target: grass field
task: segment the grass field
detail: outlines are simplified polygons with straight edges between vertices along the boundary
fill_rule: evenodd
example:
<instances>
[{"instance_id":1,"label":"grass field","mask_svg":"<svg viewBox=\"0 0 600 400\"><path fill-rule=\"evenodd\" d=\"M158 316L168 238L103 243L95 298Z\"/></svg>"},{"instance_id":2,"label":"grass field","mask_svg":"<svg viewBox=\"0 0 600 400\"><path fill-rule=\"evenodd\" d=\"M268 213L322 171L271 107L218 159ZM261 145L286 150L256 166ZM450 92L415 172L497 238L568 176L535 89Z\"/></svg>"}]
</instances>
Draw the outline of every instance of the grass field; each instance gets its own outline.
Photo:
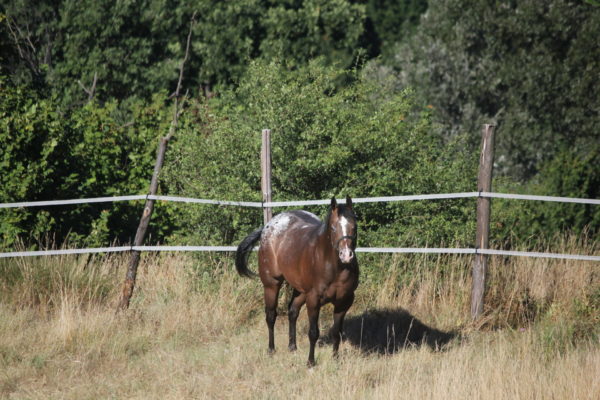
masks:
<instances>
[{"instance_id":1,"label":"grass field","mask_svg":"<svg viewBox=\"0 0 600 400\"><path fill-rule=\"evenodd\" d=\"M144 255L132 304L127 312L114 314L127 259L124 255L87 260L79 256L0 260L0 398L17 399L178 398L251 399L327 398L376 399L600 399L600 264L588 262L492 257L485 317L474 324L469 321L470 257L382 256L367 258L356 302L347 316L346 335L339 359L332 359L330 346L318 347L316 368L306 368L308 346L305 310L299 319L298 352L287 352L287 321L283 296L276 326L277 353L268 355L260 281L238 278L230 260L218 256ZM564 240L562 252L594 254L595 247ZM324 334L331 322L331 307L321 312L321 330Z\"/></svg>"}]
</instances>

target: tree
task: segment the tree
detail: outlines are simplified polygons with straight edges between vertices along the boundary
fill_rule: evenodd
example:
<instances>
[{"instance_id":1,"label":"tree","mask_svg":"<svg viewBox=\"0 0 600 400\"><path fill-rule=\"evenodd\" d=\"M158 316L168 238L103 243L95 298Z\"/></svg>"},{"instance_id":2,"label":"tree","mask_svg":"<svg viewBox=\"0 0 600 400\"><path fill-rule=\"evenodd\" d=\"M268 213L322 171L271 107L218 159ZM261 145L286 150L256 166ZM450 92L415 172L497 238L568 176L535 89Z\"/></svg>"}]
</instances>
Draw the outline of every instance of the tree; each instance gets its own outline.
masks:
<instances>
[{"instance_id":1,"label":"tree","mask_svg":"<svg viewBox=\"0 0 600 400\"><path fill-rule=\"evenodd\" d=\"M301 64L314 57L323 56L350 66L359 52L359 38L362 33L365 13L364 7L345 0L327 1L323 0L291 1L246 0L230 1L202 0L181 2L172 0L112 1L72 0L53 1L9 0L4 7L5 16L1 26L0 48L4 49L0 64L1 71L17 84L32 84L57 94L63 103L70 106L85 104L92 96L102 102L112 99L125 100L131 96L148 100L155 93L166 87L173 87L184 43L180 40L187 31L187 23L194 11L198 18L183 91L211 93L215 87L232 85L241 77L250 59L282 57Z\"/></svg>"},{"instance_id":2,"label":"tree","mask_svg":"<svg viewBox=\"0 0 600 400\"><path fill-rule=\"evenodd\" d=\"M11 2L1 6L0 11L0 72L9 75L13 82L19 84L33 83L39 86L43 84L48 65L52 62L52 48L56 35L55 25L42 22L48 20L56 20L58 11L55 3L46 1L40 2L22 1L24 2Z\"/></svg>"},{"instance_id":3,"label":"tree","mask_svg":"<svg viewBox=\"0 0 600 400\"><path fill-rule=\"evenodd\" d=\"M292 0L286 0L273 3L267 10L263 23L266 35L260 44L260 50L263 58L267 60L278 59L286 59L289 64L301 65L316 57L323 56L329 63L333 62L346 67L352 65L356 56L361 53L358 47L359 39L364 30L365 7L345 0L324 1L320 0L309 0L300 2Z\"/></svg>"},{"instance_id":4,"label":"tree","mask_svg":"<svg viewBox=\"0 0 600 400\"><path fill-rule=\"evenodd\" d=\"M366 7L367 18L364 47L369 50L372 57L382 54L384 61L393 56L393 51L396 43L407 40L409 36L413 34L419 23L421 15L426 11L428 6L426 0L367 0Z\"/></svg>"},{"instance_id":5,"label":"tree","mask_svg":"<svg viewBox=\"0 0 600 400\"><path fill-rule=\"evenodd\" d=\"M599 145L597 127L600 122L600 82L597 78L600 70L600 54L596 38L600 36L600 8L579 1L557 0L546 2L527 0L497 4L484 1L445 0L431 3L414 36L398 46L393 67L400 87L413 86L425 103L434 106L434 114L449 136L461 132L471 133L471 146L475 149L479 141L479 128L483 122L497 122L497 170L523 180L529 179L537 173L542 165L553 158L560 149L569 149L576 154L583 154Z\"/></svg>"}]
</instances>

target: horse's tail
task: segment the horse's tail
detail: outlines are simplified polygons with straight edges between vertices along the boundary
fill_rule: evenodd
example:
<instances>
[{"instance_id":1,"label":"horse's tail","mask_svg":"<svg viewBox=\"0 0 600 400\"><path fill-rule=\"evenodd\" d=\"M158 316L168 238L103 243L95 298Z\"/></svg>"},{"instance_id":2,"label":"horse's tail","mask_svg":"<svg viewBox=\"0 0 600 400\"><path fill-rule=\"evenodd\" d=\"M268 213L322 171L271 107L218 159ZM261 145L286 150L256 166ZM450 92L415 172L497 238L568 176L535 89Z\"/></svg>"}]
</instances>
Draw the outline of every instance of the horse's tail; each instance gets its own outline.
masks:
<instances>
[{"instance_id":1,"label":"horse's tail","mask_svg":"<svg viewBox=\"0 0 600 400\"><path fill-rule=\"evenodd\" d=\"M253 232L249 235L241 242L237 248L236 255L236 261L235 263L237 272L242 276L251 278L255 276L255 273L254 273L248 269L248 259L254 245L260 238L263 228L263 226Z\"/></svg>"}]
</instances>

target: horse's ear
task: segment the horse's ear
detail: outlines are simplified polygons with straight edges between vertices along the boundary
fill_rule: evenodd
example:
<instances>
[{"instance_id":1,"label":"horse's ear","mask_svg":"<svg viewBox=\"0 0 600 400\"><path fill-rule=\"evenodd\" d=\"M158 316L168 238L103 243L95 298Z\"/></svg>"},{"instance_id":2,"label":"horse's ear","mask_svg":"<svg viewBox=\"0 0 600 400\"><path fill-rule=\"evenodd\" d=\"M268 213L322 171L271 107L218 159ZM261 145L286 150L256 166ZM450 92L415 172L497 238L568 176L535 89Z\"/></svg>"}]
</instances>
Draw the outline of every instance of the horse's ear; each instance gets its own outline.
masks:
<instances>
[{"instance_id":1,"label":"horse's ear","mask_svg":"<svg viewBox=\"0 0 600 400\"><path fill-rule=\"evenodd\" d=\"M351 209L352 209L353 204L352 201L351 197L348 195L347 194L346 201L346 206Z\"/></svg>"},{"instance_id":2,"label":"horse's ear","mask_svg":"<svg viewBox=\"0 0 600 400\"><path fill-rule=\"evenodd\" d=\"M337 202L335 198L335 197L334 195L331 199L331 209L333 210L337 208Z\"/></svg>"}]
</instances>

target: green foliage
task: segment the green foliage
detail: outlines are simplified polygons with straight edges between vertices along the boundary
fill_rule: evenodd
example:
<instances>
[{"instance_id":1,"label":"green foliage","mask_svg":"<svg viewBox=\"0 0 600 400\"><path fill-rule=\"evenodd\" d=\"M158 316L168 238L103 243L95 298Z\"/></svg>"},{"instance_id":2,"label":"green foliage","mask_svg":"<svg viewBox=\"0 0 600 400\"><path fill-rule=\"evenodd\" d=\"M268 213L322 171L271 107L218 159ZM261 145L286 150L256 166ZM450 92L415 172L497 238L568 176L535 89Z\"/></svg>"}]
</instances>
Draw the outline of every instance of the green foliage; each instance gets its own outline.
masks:
<instances>
[{"instance_id":1,"label":"green foliage","mask_svg":"<svg viewBox=\"0 0 600 400\"><path fill-rule=\"evenodd\" d=\"M227 84L236 81L243 72L249 59L257 57L260 53L258 48L264 31L261 20L266 12L266 2L261 0L243 0L234 2L212 1L198 1L188 7L197 12L197 23L194 28L190 63L188 68L189 76L188 82L194 82L194 86L209 91L214 85Z\"/></svg>"},{"instance_id":2,"label":"green foliage","mask_svg":"<svg viewBox=\"0 0 600 400\"><path fill-rule=\"evenodd\" d=\"M181 195L205 198L260 201L260 148L262 128L272 128L273 197L278 200L320 199L349 194L354 197L365 196L447 192L467 190L475 184L474 157L462 152L457 144L445 144L433 135L429 112L414 106L413 94L409 91L387 98L357 74L326 66L320 61L313 61L306 67L290 70L285 64L253 62L237 89L223 93L222 97L196 106L197 121L193 129L182 129L168 157L166 175L170 191ZM361 228L361 246L437 243L466 240L471 234L472 204L460 201L357 205ZM180 210L181 235L198 244L236 242L261 223L261 211L211 206L201 207L185 207ZM311 210L322 216L326 210L323 206Z\"/></svg>"},{"instance_id":3,"label":"green foliage","mask_svg":"<svg viewBox=\"0 0 600 400\"><path fill-rule=\"evenodd\" d=\"M552 193L562 196L595 199L600 198L600 155L600 147L595 147L587 154L578 154L568 150L563 150L551 161L545 167L540 174L540 185L544 193L548 195ZM550 203L543 208L536 221L536 227L541 231L559 231L572 230L578 234L589 228L592 238L600 228L600 210L599 206L572 204Z\"/></svg>"},{"instance_id":4,"label":"green foliage","mask_svg":"<svg viewBox=\"0 0 600 400\"><path fill-rule=\"evenodd\" d=\"M35 84L58 94L64 105L83 104L94 86L94 96L102 101L113 98L124 100L130 97L149 99L153 93L175 86L178 65L184 55L185 41L191 18L195 14L196 23L193 32L184 90L211 92L214 86L236 82L243 73L250 59L283 57L301 64L321 54L333 62L343 60L348 66L360 52L359 39L362 33L365 14L364 6L344 0L329 1L319 0L274 2L266 0L215 1L209 0L179 2L170 0L116 1L23 1L11 0L5 5L6 19L0 23L0 47L7 56L0 59L2 70L16 83Z\"/></svg>"},{"instance_id":5,"label":"green foliage","mask_svg":"<svg viewBox=\"0 0 600 400\"><path fill-rule=\"evenodd\" d=\"M58 20L44 21L48 24L56 26L57 34L53 45L53 59L49 65L49 73L47 78L51 87L59 92L61 98L69 104L84 100L88 96L80 86L79 82L89 90L93 85L94 75L97 74L96 96L101 99L117 98L124 99L132 95L148 98L153 93L174 83L177 78L176 70L179 58L182 54L176 44L185 38L185 26L188 21L182 21L181 10L171 1L160 0L100 2L85 0L75 2L65 1L57 8Z\"/></svg>"},{"instance_id":6,"label":"green foliage","mask_svg":"<svg viewBox=\"0 0 600 400\"><path fill-rule=\"evenodd\" d=\"M370 46L372 55L378 55L382 53L383 59L387 61L391 57L393 57L393 51L396 43L406 40L414 31L418 25L422 14L427 10L427 0L368 0L366 3L366 10L369 23L365 27L368 42L365 47Z\"/></svg>"},{"instance_id":7,"label":"green foliage","mask_svg":"<svg viewBox=\"0 0 600 400\"><path fill-rule=\"evenodd\" d=\"M48 24L44 21L57 20L56 2L21 0L0 3L0 73L9 75L10 79L17 84L32 83L38 86L43 84L48 65L51 58L51 43L56 34L55 24Z\"/></svg>"},{"instance_id":8,"label":"green foliage","mask_svg":"<svg viewBox=\"0 0 600 400\"><path fill-rule=\"evenodd\" d=\"M333 195L372 196L473 190L481 123L496 122L496 174L503 176L493 187L539 194L598 198L600 149L597 130L600 119L600 58L596 38L600 36L600 9L589 2L563 0L492 3L485 1L445 0L428 3L422 0L286 0L188 1L158 0L97 2L8 0L0 8L0 202L145 193L159 137L165 134L172 114L166 105L167 90L174 88L192 14L196 16L183 84L195 100L182 117L173 148L167 149L168 183L160 183L173 194L202 197L260 200L258 156L261 128L273 129L274 194L276 199L327 198ZM360 205L361 245L471 244L473 201L443 201ZM130 241L139 217L139 207L119 203L36 209L0 209L0 244L9 247L20 237L29 243L47 233L59 243L69 235L72 241L96 246L115 239ZM597 234L600 218L597 207L494 200L493 240L550 240L559 229ZM165 240L177 224L178 237L214 244L233 243L262 221L258 210L205 206L168 206L157 204L150 240ZM381 57L359 72L346 69L381 53ZM323 207L310 210L323 215Z\"/></svg>"},{"instance_id":9,"label":"green foliage","mask_svg":"<svg viewBox=\"0 0 600 400\"><path fill-rule=\"evenodd\" d=\"M398 84L413 86L426 104L434 105L436 118L448 133L469 132L473 150L478 147L480 126L484 123L494 122L498 124L496 147L498 170L521 180L528 180L537 173L545 162L553 159L561 148L568 148L576 152L586 151L590 146L599 146L597 127L600 122L600 79L600 55L596 41L600 34L600 9L579 1L557 0L541 2L533 0L497 3L486 1L444 0L431 3L415 34L397 48L394 66L397 72Z\"/></svg>"},{"instance_id":10,"label":"green foliage","mask_svg":"<svg viewBox=\"0 0 600 400\"><path fill-rule=\"evenodd\" d=\"M593 239L600 231L600 211L599 206L570 203L503 200L496 199L492 206L492 234L499 243L510 239L518 243L532 241L541 244L551 243L558 232L572 232L578 235L585 235ZM600 171L597 167L600 163L600 149L593 147L585 154L579 154L564 148L555 158L544 165L541 172L536 179L525 185L511 185L502 180L497 181L500 191L517 192L532 194L593 199L600 199Z\"/></svg>"},{"instance_id":11,"label":"green foliage","mask_svg":"<svg viewBox=\"0 0 600 400\"><path fill-rule=\"evenodd\" d=\"M276 2L268 9L263 24L266 32L264 40L260 44L262 58L269 60L276 58L285 58L289 63L300 65L313 58L322 55L330 62L334 61L349 66L358 52L357 44L362 33L365 15L364 6L353 4L345 0L309 0L301 2L290 0Z\"/></svg>"},{"instance_id":12,"label":"green foliage","mask_svg":"<svg viewBox=\"0 0 600 400\"><path fill-rule=\"evenodd\" d=\"M69 136L60 117L49 100L39 101L32 93L20 88L12 88L2 85L0 99L0 146L3 150L0 162L0 202L31 200L59 192L63 189L61 176L67 175L71 165L62 163L65 150L70 146ZM22 209L1 209L0 229L3 243L8 244L13 242L17 235L28 232L36 236L44 232L46 228L53 228L55 221L47 212L36 213L32 210Z\"/></svg>"},{"instance_id":13,"label":"green foliage","mask_svg":"<svg viewBox=\"0 0 600 400\"><path fill-rule=\"evenodd\" d=\"M600 304L600 289L597 288L589 293L583 293L572 299L571 304L562 307L557 303L553 303L544 314L541 319L537 333L541 349L545 357L553 357L559 354L563 354L581 343L589 340L595 343L600 339L600 328L599 319L597 311Z\"/></svg>"},{"instance_id":14,"label":"green foliage","mask_svg":"<svg viewBox=\"0 0 600 400\"><path fill-rule=\"evenodd\" d=\"M133 103L127 111L133 123L120 123L122 111L118 109L116 102L109 102L102 106L92 101L82 108L63 113L59 112L59 102L54 99L39 99L32 90L2 84L0 100L0 145L3 149L0 165L0 202L10 202L80 198L143 193L147 190L159 136L167 130L169 119L168 111L162 104L161 96L156 96L152 104ZM29 242L51 233L54 241L60 245L68 235L74 243L82 242L88 245L107 245L115 238L125 242L133 236L141 208L125 203L97 203L85 205L40 208L0 209L0 242L4 247L15 243L19 236ZM170 229L168 223L157 223L159 236Z\"/></svg>"}]
</instances>

